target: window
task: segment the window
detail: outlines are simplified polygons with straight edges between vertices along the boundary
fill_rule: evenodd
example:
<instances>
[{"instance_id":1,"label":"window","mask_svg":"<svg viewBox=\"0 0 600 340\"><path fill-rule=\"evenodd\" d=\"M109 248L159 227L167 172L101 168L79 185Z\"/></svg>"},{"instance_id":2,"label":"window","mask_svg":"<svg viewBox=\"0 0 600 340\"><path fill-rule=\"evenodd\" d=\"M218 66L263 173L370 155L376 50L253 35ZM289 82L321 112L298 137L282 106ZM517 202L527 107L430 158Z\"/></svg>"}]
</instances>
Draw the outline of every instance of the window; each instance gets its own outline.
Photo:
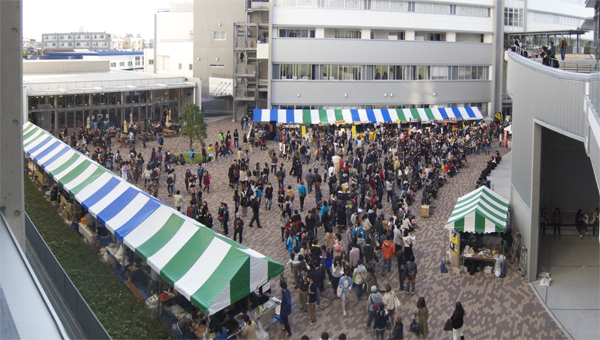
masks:
<instances>
[{"instance_id":1,"label":"window","mask_svg":"<svg viewBox=\"0 0 600 340\"><path fill-rule=\"evenodd\" d=\"M125 65L125 63L123 62L119 62L119 66L122 67L126 66Z\"/></svg>"},{"instance_id":2,"label":"window","mask_svg":"<svg viewBox=\"0 0 600 340\"><path fill-rule=\"evenodd\" d=\"M431 69L431 80L447 80L448 78L448 67L446 66L432 66Z\"/></svg>"},{"instance_id":3,"label":"window","mask_svg":"<svg viewBox=\"0 0 600 340\"><path fill-rule=\"evenodd\" d=\"M189 64L189 70L193 70L193 64Z\"/></svg>"},{"instance_id":4,"label":"window","mask_svg":"<svg viewBox=\"0 0 600 340\"><path fill-rule=\"evenodd\" d=\"M182 70L182 63L178 63L178 70Z\"/></svg>"},{"instance_id":5,"label":"window","mask_svg":"<svg viewBox=\"0 0 600 340\"><path fill-rule=\"evenodd\" d=\"M210 67L213 68L223 68L226 66L219 64L210 64Z\"/></svg>"},{"instance_id":6,"label":"window","mask_svg":"<svg viewBox=\"0 0 600 340\"><path fill-rule=\"evenodd\" d=\"M523 9L511 8L504 7L504 25L507 26L519 27L523 27Z\"/></svg>"},{"instance_id":7,"label":"window","mask_svg":"<svg viewBox=\"0 0 600 340\"><path fill-rule=\"evenodd\" d=\"M128 66L133 66L133 62L132 61L128 61Z\"/></svg>"},{"instance_id":8,"label":"window","mask_svg":"<svg viewBox=\"0 0 600 340\"><path fill-rule=\"evenodd\" d=\"M154 59L148 59L149 65L154 65Z\"/></svg>"},{"instance_id":9,"label":"window","mask_svg":"<svg viewBox=\"0 0 600 340\"><path fill-rule=\"evenodd\" d=\"M315 30L313 29L300 29L289 28L282 29L284 28L280 29L279 30L279 37L291 37L314 38L315 36Z\"/></svg>"},{"instance_id":10,"label":"window","mask_svg":"<svg viewBox=\"0 0 600 340\"><path fill-rule=\"evenodd\" d=\"M140 60L136 60L135 63L136 66L142 65L141 64Z\"/></svg>"},{"instance_id":11,"label":"window","mask_svg":"<svg viewBox=\"0 0 600 340\"><path fill-rule=\"evenodd\" d=\"M214 31L214 40L226 40L226 32L224 31Z\"/></svg>"},{"instance_id":12,"label":"window","mask_svg":"<svg viewBox=\"0 0 600 340\"><path fill-rule=\"evenodd\" d=\"M335 38L354 39L361 39L361 31L359 30L340 30L336 29L334 35Z\"/></svg>"},{"instance_id":13,"label":"window","mask_svg":"<svg viewBox=\"0 0 600 340\"><path fill-rule=\"evenodd\" d=\"M111 62L110 65L111 68L115 68L116 66L116 62Z\"/></svg>"}]
</instances>

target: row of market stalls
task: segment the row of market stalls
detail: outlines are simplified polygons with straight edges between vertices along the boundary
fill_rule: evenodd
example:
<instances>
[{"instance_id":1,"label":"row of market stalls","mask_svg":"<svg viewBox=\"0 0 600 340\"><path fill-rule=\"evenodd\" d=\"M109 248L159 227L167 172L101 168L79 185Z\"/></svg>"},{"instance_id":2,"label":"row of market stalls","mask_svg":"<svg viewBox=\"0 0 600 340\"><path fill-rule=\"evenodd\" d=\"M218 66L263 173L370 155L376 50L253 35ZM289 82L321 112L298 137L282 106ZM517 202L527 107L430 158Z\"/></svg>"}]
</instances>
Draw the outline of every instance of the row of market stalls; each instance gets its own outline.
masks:
<instances>
[{"instance_id":1,"label":"row of market stalls","mask_svg":"<svg viewBox=\"0 0 600 340\"><path fill-rule=\"evenodd\" d=\"M428 122L450 120L481 120L484 118L477 107L452 107L448 108L423 108L401 109L315 109L311 110L307 109L254 109L253 121L258 122L273 122L287 124L304 124L308 125L313 124L319 125L328 124L383 123L420 122L424 123Z\"/></svg>"},{"instance_id":2,"label":"row of market stalls","mask_svg":"<svg viewBox=\"0 0 600 340\"><path fill-rule=\"evenodd\" d=\"M272 278L283 272L283 265L257 252L229 239L191 219L122 179L37 126L28 122L23 126L23 145L25 153L66 191L70 194L120 241L133 251L169 284L194 305L207 314L211 315L245 297Z\"/></svg>"},{"instance_id":3,"label":"row of market stalls","mask_svg":"<svg viewBox=\"0 0 600 340\"><path fill-rule=\"evenodd\" d=\"M506 233L509 222L509 202L497 193L486 186L482 186L468 194L459 198L445 226L445 230L449 232L447 253L451 264L456 268L461 267L468 261L496 262L499 258L503 262L504 247L502 234Z\"/></svg>"}]
</instances>

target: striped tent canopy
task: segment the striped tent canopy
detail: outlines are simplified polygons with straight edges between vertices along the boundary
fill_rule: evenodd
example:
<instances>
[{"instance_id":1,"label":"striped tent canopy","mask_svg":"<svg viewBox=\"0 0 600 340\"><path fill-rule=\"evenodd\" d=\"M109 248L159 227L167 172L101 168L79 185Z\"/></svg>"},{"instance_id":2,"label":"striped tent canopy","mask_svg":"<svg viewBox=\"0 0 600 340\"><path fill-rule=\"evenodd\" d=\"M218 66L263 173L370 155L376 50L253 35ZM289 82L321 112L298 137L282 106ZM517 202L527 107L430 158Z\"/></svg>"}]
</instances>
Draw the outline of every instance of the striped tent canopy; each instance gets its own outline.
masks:
<instances>
[{"instance_id":1,"label":"striped tent canopy","mask_svg":"<svg viewBox=\"0 0 600 340\"><path fill-rule=\"evenodd\" d=\"M274 121L278 123L321 124L334 124L337 122L343 121L348 124L359 123L388 123L418 121L425 122L450 119L451 120L479 120L484 118L477 107L453 107L451 108L436 108L432 109L428 108L398 109L344 109L336 110L332 109L324 110L307 110L255 109L253 119L256 122L267 122Z\"/></svg>"},{"instance_id":2,"label":"striped tent canopy","mask_svg":"<svg viewBox=\"0 0 600 340\"><path fill-rule=\"evenodd\" d=\"M219 234L175 210L122 179L82 154L76 151L42 129L28 122L24 125L23 142L25 153L48 173L86 209L120 240L151 266L162 278L203 311L212 314L243 298L270 279L283 272L283 265Z\"/></svg>"},{"instance_id":3,"label":"striped tent canopy","mask_svg":"<svg viewBox=\"0 0 600 340\"><path fill-rule=\"evenodd\" d=\"M484 233L501 232L506 231L509 206L509 202L494 191L484 185L468 194L459 198L451 215L444 229L465 232Z\"/></svg>"}]
</instances>

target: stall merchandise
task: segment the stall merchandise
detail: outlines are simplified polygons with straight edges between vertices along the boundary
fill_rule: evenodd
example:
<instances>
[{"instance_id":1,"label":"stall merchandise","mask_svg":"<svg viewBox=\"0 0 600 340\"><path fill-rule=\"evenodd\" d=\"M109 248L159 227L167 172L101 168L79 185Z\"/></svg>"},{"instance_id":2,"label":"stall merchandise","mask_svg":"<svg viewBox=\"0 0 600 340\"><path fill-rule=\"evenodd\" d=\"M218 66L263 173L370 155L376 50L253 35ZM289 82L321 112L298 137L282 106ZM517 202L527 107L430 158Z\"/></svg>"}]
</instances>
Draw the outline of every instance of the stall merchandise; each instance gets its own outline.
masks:
<instances>
[{"instance_id":1,"label":"stall merchandise","mask_svg":"<svg viewBox=\"0 0 600 340\"><path fill-rule=\"evenodd\" d=\"M508 218L509 202L489 188L485 186L481 187L464 196L458 198L456 205L448 221L445 226L446 230L450 231L449 242L449 249L450 261L455 267L459 267L461 258L464 260L481 261L495 261L496 257L503 251L502 242L498 237L500 244L484 238L482 246L478 245L477 251L474 247L475 240L481 240L481 238L474 235L470 237L461 236L462 233L486 234L495 233L502 233L506 231ZM470 243L472 244L461 248L461 243Z\"/></svg>"},{"instance_id":2,"label":"stall merchandise","mask_svg":"<svg viewBox=\"0 0 600 340\"><path fill-rule=\"evenodd\" d=\"M70 194L117 238L151 266L169 284L205 313L212 314L248 295L255 287L260 286L283 271L283 265L219 234L182 214L127 182L28 121L23 130L24 152L31 158L65 190Z\"/></svg>"},{"instance_id":3,"label":"stall merchandise","mask_svg":"<svg viewBox=\"0 0 600 340\"><path fill-rule=\"evenodd\" d=\"M435 108L391 109L330 109L310 110L306 109L302 110L284 109L254 109L253 121L258 122L266 122L308 124L335 124L344 123L348 124L361 123L391 123L417 121L424 122L450 120L482 120L483 116L477 107L454 107L450 108Z\"/></svg>"}]
</instances>

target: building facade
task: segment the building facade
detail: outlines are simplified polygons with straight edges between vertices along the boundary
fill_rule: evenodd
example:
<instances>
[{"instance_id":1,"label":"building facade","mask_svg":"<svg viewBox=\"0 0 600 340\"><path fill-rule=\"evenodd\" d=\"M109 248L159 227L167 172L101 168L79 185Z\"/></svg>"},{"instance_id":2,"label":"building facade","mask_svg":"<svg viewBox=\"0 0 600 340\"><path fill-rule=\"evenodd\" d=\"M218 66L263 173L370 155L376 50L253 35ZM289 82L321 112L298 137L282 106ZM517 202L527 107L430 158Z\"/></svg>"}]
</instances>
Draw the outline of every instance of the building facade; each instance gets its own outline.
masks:
<instances>
[{"instance_id":1,"label":"building facade","mask_svg":"<svg viewBox=\"0 0 600 340\"><path fill-rule=\"evenodd\" d=\"M193 48L194 24L193 3L189 2L171 2L169 10L160 11L154 15L155 25L154 48L144 50L145 60L144 71L157 74L193 77Z\"/></svg>"},{"instance_id":2,"label":"building facade","mask_svg":"<svg viewBox=\"0 0 600 340\"><path fill-rule=\"evenodd\" d=\"M73 32L69 33L46 33L42 34L42 48L45 50L62 50L85 49L99 51L112 49L111 41L111 34L104 32Z\"/></svg>"},{"instance_id":3,"label":"building facade","mask_svg":"<svg viewBox=\"0 0 600 340\"><path fill-rule=\"evenodd\" d=\"M139 123L147 119L153 121L163 119L165 108L171 115L171 119L177 120L180 110L186 102L191 101L200 105L197 80L180 77L146 74L141 72L109 71L109 61L103 60L45 60L41 61L24 61L23 81L26 110L24 120L28 120L46 130L73 129L85 127L89 117L92 121L97 117L107 118L111 123L116 120L120 125L125 121Z\"/></svg>"},{"instance_id":4,"label":"building facade","mask_svg":"<svg viewBox=\"0 0 600 340\"><path fill-rule=\"evenodd\" d=\"M101 51L79 52L46 52L46 56L33 56L39 60L50 59L54 60L63 59L101 60L109 61L110 70L142 71L144 68L144 51L120 51L112 50L110 51Z\"/></svg>"}]
</instances>

